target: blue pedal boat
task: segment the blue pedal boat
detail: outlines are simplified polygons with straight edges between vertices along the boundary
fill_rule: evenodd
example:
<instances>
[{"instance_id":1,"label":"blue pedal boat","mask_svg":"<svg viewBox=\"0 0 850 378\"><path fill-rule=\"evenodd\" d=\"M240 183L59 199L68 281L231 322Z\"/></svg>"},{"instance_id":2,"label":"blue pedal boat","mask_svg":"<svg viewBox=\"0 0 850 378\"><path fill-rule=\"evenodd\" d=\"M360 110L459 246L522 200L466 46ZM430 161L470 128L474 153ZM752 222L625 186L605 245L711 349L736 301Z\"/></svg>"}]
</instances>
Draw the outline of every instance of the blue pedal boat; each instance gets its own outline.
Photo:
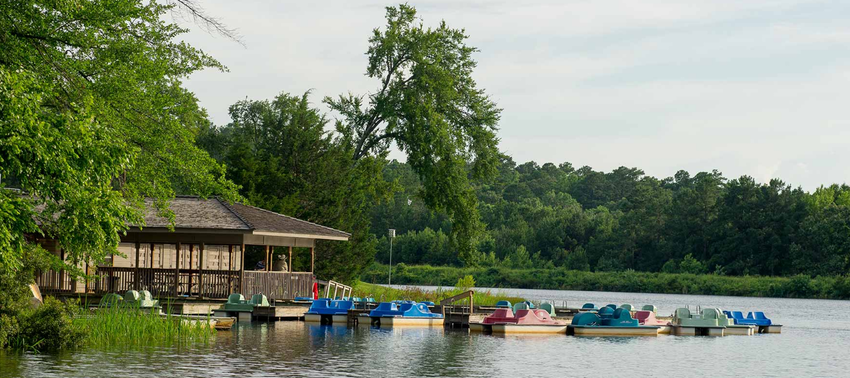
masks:
<instances>
[{"instance_id":1,"label":"blue pedal boat","mask_svg":"<svg viewBox=\"0 0 850 378\"><path fill-rule=\"evenodd\" d=\"M442 326L444 323L444 318L442 314L432 313L425 303L406 303L384 302L379 305L367 315L361 315L370 319L369 323L363 322L359 322L362 324L369 324L373 326L383 327L402 326Z\"/></svg>"},{"instance_id":2,"label":"blue pedal boat","mask_svg":"<svg viewBox=\"0 0 850 378\"><path fill-rule=\"evenodd\" d=\"M309 322L325 324L341 323L344 324L348 322L348 311L354 309L354 302L350 300L332 300L328 298L322 298L313 301L309 310L305 313L304 318L305 322Z\"/></svg>"},{"instance_id":3,"label":"blue pedal boat","mask_svg":"<svg viewBox=\"0 0 850 378\"><path fill-rule=\"evenodd\" d=\"M764 313L760 311L753 312L749 312L745 318L741 311L723 311L728 318L734 321L734 324L739 325L757 326L758 333L781 333L782 325L777 324L773 324L772 320L766 317Z\"/></svg>"}]
</instances>

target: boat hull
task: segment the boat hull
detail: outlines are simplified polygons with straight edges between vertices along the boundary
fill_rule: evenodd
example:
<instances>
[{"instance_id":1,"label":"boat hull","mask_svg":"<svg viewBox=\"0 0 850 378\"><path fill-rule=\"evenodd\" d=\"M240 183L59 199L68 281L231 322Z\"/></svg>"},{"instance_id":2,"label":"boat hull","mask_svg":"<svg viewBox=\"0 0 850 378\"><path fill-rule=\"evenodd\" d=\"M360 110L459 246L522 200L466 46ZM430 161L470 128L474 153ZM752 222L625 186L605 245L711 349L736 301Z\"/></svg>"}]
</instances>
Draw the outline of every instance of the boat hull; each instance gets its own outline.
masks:
<instances>
[{"instance_id":1,"label":"boat hull","mask_svg":"<svg viewBox=\"0 0 850 378\"><path fill-rule=\"evenodd\" d=\"M343 314L337 314L333 315L329 314L312 314L308 313L304 315L304 321L310 323L333 324L344 324L348 322L347 315Z\"/></svg>"},{"instance_id":2,"label":"boat hull","mask_svg":"<svg viewBox=\"0 0 850 378\"><path fill-rule=\"evenodd\" d=\"M628 327L596 326L571 326L569 333L576 336L618 336L623 337L646 336L657 336L660 332L661 327L650 326Z\"/></svg>"},{"instance_id":3,"label":"boat hull","mask_svg":"<svg viewBox=\"0 0 850 378\"><path fill-rule=\"evenodd\" d=\"M568 326L566 325L537 325L515 324L491 324L492 333L497 334L565 334Z\"/></svg>"},{"instance_id":4,"label":"boat hull","mask_svg":"<svg viewBox=\"0 0 850 378\"><path fill-rule=\"evenodd\" d=\"M677 336L712 336L717 337L724 336L725 334L726 327L720 326L681 326L677 325L673 327L673 334Z\"/></svg>"},{"instance_id":5,"label":"boat hull","mask_svg":"<svg viewBox=\"0 0 850 378\"><path fill-rule=\"evenodd\" d=\"M725 335L739 335L750 336L756 333L756 326L736 325L734 326L727 326L724 332Z\"/></svg>"},{"instance_id":6,"label":"boat hull","mask_svg":"<svg viewBox=\"0 0 850 378\"><path fill-rule=\"evenodd\" d=\"M487 333L492 332L492 325L490 324L476 323L471 323L470 322L469 327L470 332L476 332Z\"/></svg>"},{"instance_id":7,"label":"boat hull","mask_svg":"<svg viewBox=\"0 0 850 378\"><path fill-rule=\"evenodd\" d=\"M781 331L782 325L770 325L768 326L757 326L757 332L760 333L774 333L778 334L782 332Z\"/></svg>"},{"instance_id":8,"label":"boat hull","mask_svg":"<svg viewBox=\"0 0 850 378\"><path fill-rule=\"evenodd\" d=\"M443 326L445 318L429 318L407 317L370 317L369 325L381 327L428 327Z\"/></svg>"}]
</instances>

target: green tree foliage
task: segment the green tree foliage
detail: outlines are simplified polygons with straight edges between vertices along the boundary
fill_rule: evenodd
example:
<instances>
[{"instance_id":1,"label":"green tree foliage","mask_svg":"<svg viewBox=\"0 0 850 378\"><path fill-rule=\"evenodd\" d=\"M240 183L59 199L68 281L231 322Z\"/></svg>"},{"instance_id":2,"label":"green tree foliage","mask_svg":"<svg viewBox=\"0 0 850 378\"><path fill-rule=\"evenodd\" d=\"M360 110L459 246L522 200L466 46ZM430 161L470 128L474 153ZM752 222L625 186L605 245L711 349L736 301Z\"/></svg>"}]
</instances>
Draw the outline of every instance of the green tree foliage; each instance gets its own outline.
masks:
<instances>
[{"instance_id":1,"label":"green tree foliage","mask_svg":"<svg viewBox=\"0 0 850 378\"><path fill-rule=\"evenodd\" d=\"M767 185L757 184L752 177L744 176L739 179L733 180L726 185L726 192L721 200L723 203L718 214L717 242L713 244L712 257L708 260L711 266L717 264L725 267L730 274L751 274L774 275L791 273L791 245L799 235L799 229L806 215L806 208L804 200L805 193L799 189L793 189L779 180L771 180Z\"/></svg>"},{"instance_id":2,"label":"green tree foliage","mask_svg":"<svg viewBox=\"0 0 850 378\"><path fill-rule=\"evenodd\" d=\"M210 56L178 40L186 30L163 20L171 6L141 1L3 1L0 22L0 176L11 178L28 197L19 197L20 193L0 189L0 272L22 269L21 257L29 242L24 235L41 235L57 240L70 259L69 270L82 260L97 263L115 250L119 235L130 222L140 224L144 197L153 197L165 216L168 201L177 191L207 196L219 194L229 199L237 198L234 185L224 179L224 169L193 143L198 129L207 122L205 112L198 107L196 97L181 86L181 80L199 69L223 67Z\"/></svg>"},{"instance_id":3,"label":"green tree foliage","mask_svg":"<svg viewBox=\"0 0 850 378\"><path fill-rule=\"evenodd\" d=\"M793 261L793 271L802 272L813 275L830 275L839 272L847 272L850 267L850 187L843 185L834 185L829 187L818 188L811 196L807 197L810 212L802 224L799 236L791 248L791 253Z\"/></svg>"},{"instance_id":4,"label":"green tree foliage","mask_svg":"<svg viewBox=\"0 0 850 378\"><path fill-rule=\"evenodd\" d=\"M724 185L725 179L717 170L710 172L701 172L692 177L685 171L678 171L672 180L668 180L668 186L673 192L673 197L669 225L669 242L670 258L680 258L687 254L692 254L703 260L708 260L711 256L712 237L716 223L719 209L718 201L724 191Z\"/></svg>"},{"instance_id":5,"label":"green tree foliage","mask_svg":"<svg viewBox=\"0 0 850 378\"><path fill-rule=\"evenodd\" d=\"M310 106L308 95L294 96L284 93L271 100L243 100L230 107L231 123L221 128L209 127L204 130L197 142L227 166L227 177L242 185L241 194L256 206L350 232L352 236L348 243L336 242L321 243L316 250L317 272L323 277L340 280L349 280L372 261L375 251L376 238L369 230L369 214L372 204L387 197L392 188L391 184L383 180L382 172L385 162L383 157L364 157L355 161L352 156L353 147L350 140L335 133L326 131L328 120L320 111Z\"/></svg>"},{"instance_id":6,"label":"green tree foliage","mask_svg":"<svg viewBox=\"0 0 850 378\"><path fill-rule=\"evenodd\" d=\"M81 275L78 265L84 261L97 265L116 250L120 233L126 230L129 223L142 224L145 197L152 197L161 214L169 217L168 202L176 193L222 196L230 201L238 197L235 186L224 178L224 169L194 144L197 131L208 122L194 95L182 87L182 79L203 68L224 69L217 61L200 51L178 40L186 30L165 21L164 15L174 6L144 1L38 0L4 1L0 2L0 160L0 177L19 190L0 189L0 345L25 349L54 350L76 345L83 335L72 325L67 307L49 297L38 310L29 308L27 283L33 282L36 272L50 267ZM41 238L56 239L68 259L64 261L42 249L37 242Z\"/></svg>"},{"instance_id":7,"label":"green tree foliage","mask_svg":"<svg viewBox=\"0 0 850 378\"><path fill-rule=\"evenodd\" d=\"M475 281L472 275L467 275L459 279L455 285L456 291L463 292L471 289L475 287Z\"/></svg>"},{"instance_id":8,"label":"green tree foliage","mask_svg":"<svg viewBox=\"0 0 850 378\"><path fill-rule=\"evenodd\" d=\"M475 183L482 220L486 225L486 234L477 246L478 257L488 265L518 269L560 267L572 270L618 271L629 270L656 272L731 275L844 275L850 265L850 187L843 185L823 187L810 194L776 180L760 185L748 175L728 182L719 171L702 172L692 175L682 170L673 177L661 180L647 176L639 169L622 167L609 172L597 172L587 166L575 171L569 163L539 165L533 162L516 165L508 156L502 156L496 179ZM427 244L400 231L416 235L426 228L435 235L445 230L443 215L399 200L398 194L395 203L377 205L372 212L373 225L388 213L405 214L392 220L407 250L422 251ZM415 264L458 265L440 260L431 260L430 252L396 255L394 261ZM399 180L403 193L415 193L421 184L416 180ZM401 163L392 163L390 176L402 177L412 170ZM386 254L378 254L377 260L386 263Z\"/></svg>"},{"instance_id":9,"label":"green tree foliage","mask_svg":"<svg viewBox=\"0 0 850 378\"><path fill-rule=\"evenodd\" d=\"M443 22L436 28L425 27L416 17L416 9L404 4L397 7L388 7L386 12L387 26L383 29L375 29L369 41L367 76L379 80L378 90L365 99L351 94L324 100L332 109L343 116L336 126L342 137L353 144L353 160L384 155L392 143L407 154L407 163L421 179L419 196L429 208L446 214L452 223L451 233L462 260L469 264L476 264L480 255L475 252L476 241L484 227L480 224L476 197L468 177L479 179L491 176L495 171L498 158L496 127L501 111L471 78L476 63L471 56L478 50L466 44L467 36L463 30L452 29Z\"/></svg>"},{"instance_id":10,"label":"green tree foliage","mask_svg":"<svg viewBox=\"0 0 850 378\"><path fill-rule=\"evenodd\" d=\"M586 272L562 269L516 269L473 267L437 267L426 265L406 266L405 274L392 277L393 281L403 285L425 284L434 285L449 285L467 276L474 276L477 287L602 291L739 296L836 299L850 299L850 276L819 276L813 278L803 274L786 277L727 276L712 274L676 274L632 271L614 272ZM361 275L364 282L386 282L387 266L375 263Z\"/></svg>"}]
</instances>

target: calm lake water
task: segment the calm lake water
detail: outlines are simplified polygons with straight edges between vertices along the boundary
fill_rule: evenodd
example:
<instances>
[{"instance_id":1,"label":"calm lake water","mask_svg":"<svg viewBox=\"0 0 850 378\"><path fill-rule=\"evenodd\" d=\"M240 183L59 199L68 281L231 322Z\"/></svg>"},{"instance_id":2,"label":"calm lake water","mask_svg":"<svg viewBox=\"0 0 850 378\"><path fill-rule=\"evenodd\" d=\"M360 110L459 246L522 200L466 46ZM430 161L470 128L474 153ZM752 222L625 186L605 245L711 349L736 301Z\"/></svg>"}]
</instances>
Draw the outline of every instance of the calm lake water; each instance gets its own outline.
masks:
<instances>
[{"instance_id":1,"label":"calm lake water","mask_svg":"<svg viewBox=\"0 0 850 378\"><path fill-rule=\"evenodd\" d=\"M0 377L133 377L140 376L181 377L209 376L214 377L290 376L322 377L339 376L511 376L595 376L627 377L678 376L748 377L755 376L802 376L847 377L850 371L850 301L778 299L706 296L536 290L502 290L504 293L534 300L567 301L571 308L590 301L599 305L610 303L655 304L663 315L670 314L676 307L701 305L736 310L761 310L784 327L781 335L729 336L721 338L660 336L656 338L580 338L561 335L502 337L439 329L372 329L367 327L315 326L299 322L258 323L237 326L231 332L220 332L210 345L186 347L91 350L62 354L0 354Z\"/></svg>"}]
</instances>

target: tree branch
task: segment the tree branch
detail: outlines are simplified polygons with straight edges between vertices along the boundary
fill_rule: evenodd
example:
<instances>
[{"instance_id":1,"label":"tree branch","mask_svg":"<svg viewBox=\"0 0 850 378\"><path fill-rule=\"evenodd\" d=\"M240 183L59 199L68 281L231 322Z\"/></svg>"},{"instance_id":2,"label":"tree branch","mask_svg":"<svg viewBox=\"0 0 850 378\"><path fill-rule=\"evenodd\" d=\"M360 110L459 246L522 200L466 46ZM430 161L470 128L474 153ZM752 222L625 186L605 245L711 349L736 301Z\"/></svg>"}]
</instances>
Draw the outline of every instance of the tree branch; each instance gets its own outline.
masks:
<instances>
[{"instance_id":1,"label":"tree branch","mask_svg":"<svg viewBox=\"0 0 850 378\"><path fill-rule=\"evenodd\" d=\"M360 155L361 156L355 156L355 160L358 160L364 156L365 156L365 152L373 148L376 144L382 140L390 138L401 138L402 134L394 132L389 132L374 138L367 143L364 147Z\"/></svg>"},{"instance_id":2,"label":"tree branch","mask_svg":"<svg viewBox=\"0 0 850 378\"><path fill-rule=\"evenodd\" d=\"M200 25L208 32L212 31L236 42L246 48L246 45L236 31L236 30L229 28L222 22L219 19L206 15L201 7L193 0L167 0L168 3L175 4L180 8L186 9L191 16L194 22Z\"/></svg>"},{"instance_id":3,"label":"tree branch","mask_svg":"<svg viewBox=\"0 0 850 378\"><path fill-rule=\"evenodd\" d=\"M360 136L356 150L355 148L354 160L358 160L364 156L366 151L373 147L375 143L370 143L368 147L364 147L364 145L369 138L384 120L379 117L379 112L375 111L373 107L373 112L371 118L366 124L363 132ZM380 99L385 95L394 74L399 67L409 59L405 55L393 63L389 60L387 61L388 67L387 74L383 81L381 90L375 98Z\"/></svg>"}]
</instances>

